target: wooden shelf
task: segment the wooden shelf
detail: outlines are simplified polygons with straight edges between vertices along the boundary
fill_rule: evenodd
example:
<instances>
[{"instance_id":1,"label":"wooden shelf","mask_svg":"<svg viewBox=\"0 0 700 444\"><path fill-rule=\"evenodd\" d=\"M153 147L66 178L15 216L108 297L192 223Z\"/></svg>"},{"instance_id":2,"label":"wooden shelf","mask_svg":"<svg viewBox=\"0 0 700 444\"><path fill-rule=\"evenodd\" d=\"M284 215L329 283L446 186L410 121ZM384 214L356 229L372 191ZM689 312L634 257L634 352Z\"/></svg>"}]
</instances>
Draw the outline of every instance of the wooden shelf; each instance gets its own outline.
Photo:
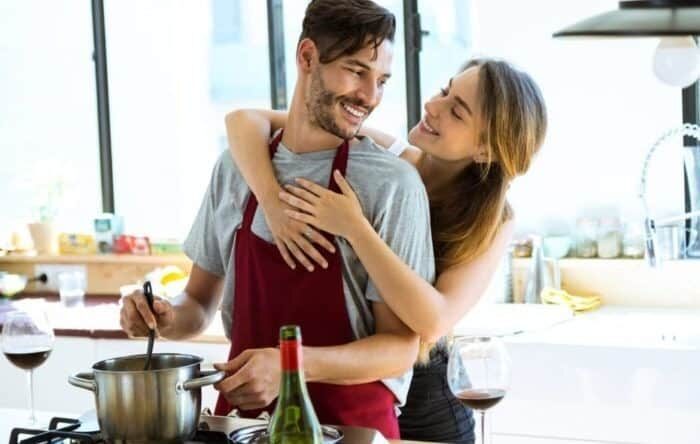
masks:
<instances>
[{"instance_id":1,"label":"wooden shelf","mask_svg":"<svg viewBox=\"0 0 700 444\"><path fill-rule=\"evenodd\" d=\"M0 257L0 271L4 271L31 276L37 274L37 265L50 266L84 266L87 276L87 293L105 295L119 295L121 286L135 283L143 279L146 274L159 267L174 265L189 273L192 267L192 262L184 254L174 255L159 255L145 256L104 254L102 255L8 255ZM56 290L55 284L51 287L44 286L33 282L27 288L28 292L46 291L51 289Z\"/></svg>"},{"instance_id":2,"label":"wooden shelf","mask_svg":"<svg viewBox=\"0 0 700 444\"><path fill-rule=\"evenodd\" d=\"M147 256L133 255L103 254L95 254L93 255L10 255L0 256L0 264L16 263L69 264L151 264L155 265L164 264L191 264L189 258L183 254L171 255L151 255Z\"/></svg>"}]
</instances>

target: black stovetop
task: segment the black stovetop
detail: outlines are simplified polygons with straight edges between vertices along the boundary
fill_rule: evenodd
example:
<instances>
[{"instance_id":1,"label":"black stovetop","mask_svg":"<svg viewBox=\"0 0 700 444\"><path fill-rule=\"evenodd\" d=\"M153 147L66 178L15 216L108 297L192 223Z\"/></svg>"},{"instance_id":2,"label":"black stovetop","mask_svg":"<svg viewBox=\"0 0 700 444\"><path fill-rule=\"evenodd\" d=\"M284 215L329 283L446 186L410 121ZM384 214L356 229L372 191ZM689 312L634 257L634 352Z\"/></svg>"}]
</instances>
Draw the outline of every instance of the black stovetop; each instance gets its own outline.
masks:
<instances>
[{"instance_id":1,"label":"black stovetop","mask_svg":"<svg viewBox=\"0 0 700 444\"><path fill-rule=\"evenodd\" d=\"M47 429L16 428L11 431L9 444L77 443L86 444L101 444L106 442L101 435L97 427L93 426L90 420L86 421L81 419L53 417ZM230 444L227 434L222 432L207 430L208 424L204 423L192 438L184 444Z\"/></svg>"}]
</instances>

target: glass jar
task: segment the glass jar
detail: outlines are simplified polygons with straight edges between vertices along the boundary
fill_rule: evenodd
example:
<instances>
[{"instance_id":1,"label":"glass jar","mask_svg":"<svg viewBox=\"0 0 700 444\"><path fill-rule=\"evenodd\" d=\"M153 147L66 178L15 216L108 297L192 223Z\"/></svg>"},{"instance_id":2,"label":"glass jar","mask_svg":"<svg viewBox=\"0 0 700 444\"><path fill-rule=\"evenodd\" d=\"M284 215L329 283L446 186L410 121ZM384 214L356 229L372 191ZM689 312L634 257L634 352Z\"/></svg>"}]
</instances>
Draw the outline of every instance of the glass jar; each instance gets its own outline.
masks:
<instances>
[{"instance_id":1,"label":"glass jar","mask_svg":"<svg viewBox=\"0 0 700 444\"><path fill-rule=\"evenodd\" d=\"M623 237L622 228L618 218L612 217L601 219L598 231L597 242L598 257L603 258L616 258L620 256L622 252L622 241Z\"/></svg>"},{"instance_id":2,"label":"glass jar","mask_svg":"<svg viewBox=\"0 0 700 444\"><path fill-rule=\"evenodd\" d=\"M591 218L579 218L576 226L575 247L575 253L578 258L593 258L597 256L597 243L598 221Z\"/></svg>"},{"instance_id":3,"label":"glass jar","mask_svg":"<svg viewBox=\"0 0 700 444\"><path fill-rule=\"evenodd\" d=\"M532 241L529 237L527 238L516 239L512 244L514 257L519 258L530 258L532 251Z\"/></svg>"},{"instance_id":4,"label":"glass jar","mask_svg":"<svg viewBox=\"0 0 700 444\"><path fill-rule=\"evenodd\" d=\"M626 222L623 237L623 256L627 258L643 258L645 253L645 235L644 226L642 221Z\"/></svg>"}]
</instances>

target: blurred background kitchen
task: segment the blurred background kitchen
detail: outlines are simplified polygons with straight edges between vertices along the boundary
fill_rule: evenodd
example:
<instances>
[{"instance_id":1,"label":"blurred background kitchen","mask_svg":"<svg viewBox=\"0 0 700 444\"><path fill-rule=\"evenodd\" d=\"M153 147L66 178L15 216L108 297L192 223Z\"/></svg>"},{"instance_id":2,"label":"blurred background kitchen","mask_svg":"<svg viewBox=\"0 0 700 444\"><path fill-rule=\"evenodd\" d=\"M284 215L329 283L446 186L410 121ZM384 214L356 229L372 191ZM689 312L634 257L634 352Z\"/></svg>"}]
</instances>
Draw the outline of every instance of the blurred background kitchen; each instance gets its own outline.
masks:
<instances>
[{"instance_id":1,"label":"blurred background kitchen","mask_svg":"<svg viewBox=\"0 0 700 444\"><path fill-rule=\"evenodd\" d=\"M518 223L517 236L481 305L461 322L456 334L480 331L504 335L514 362L511 392L492 414L496 443L687 443L700 441L700 387L695 380L700 367L700 270L697 218L678 217L700 209L700 158L692 127L663 136L685 123L700 124L698 74L689 82L675 72L673 64L658 68L665 54L658 38L558 39L551 34L592 15L619 8L617 0L377 0L396 14L398 21L393 73L382 102L367 123L402 136L421 116L421 103L438 91L447 73L456 72L468 58L481 54L505 58L531 74L543 90L551 122L545 144L528 175L515 181L509 193ZM53 354L37 372L36 409L80 413L92 405L91 397L66 385L66 376L109 356L143 352L143 341L128 340L118 327L119 296L149 278L163 296L178 294L192 265L180 251L217 157L226 148L224 115L235 108L286 108L296 79L294 53L307 1L301 0L92 0L0 0L0 291L4 296L0 313L45 299L56 336ZM160 349L193 352L214 363L222 360L228 349L219 323L194 342L159 344ZM0 362L1 408L27 408L22 374L4 360ZM655 267L650 266L648 218L653 220ZM692 47L681 55L682 62L700 58ZM204 394L205 403L214 400L212 390Z\"/></svg>"}]
</instances>

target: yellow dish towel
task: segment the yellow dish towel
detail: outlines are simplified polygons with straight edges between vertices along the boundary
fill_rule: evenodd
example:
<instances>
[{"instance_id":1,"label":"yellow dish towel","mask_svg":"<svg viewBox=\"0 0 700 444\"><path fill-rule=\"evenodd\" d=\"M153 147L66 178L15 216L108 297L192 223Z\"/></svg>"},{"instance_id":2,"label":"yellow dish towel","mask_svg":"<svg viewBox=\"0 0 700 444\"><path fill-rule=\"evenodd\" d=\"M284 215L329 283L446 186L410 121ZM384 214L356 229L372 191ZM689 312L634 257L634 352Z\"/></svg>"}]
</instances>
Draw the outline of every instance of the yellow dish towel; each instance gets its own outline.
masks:
<instances>
[{"instance_id":1,"label":"yellow dish towel","mask_svg":"<svg viewBox=\"0 0 700 444\"><path fill-rule=\"evenodd\" d=\"M542 303L566 305L576 312L588 311L597 308L601 305L601 298L598 296L582 296L572 295L565 291L547 287L542 290L540 296Z\"/></svg>"}]
</instances>

